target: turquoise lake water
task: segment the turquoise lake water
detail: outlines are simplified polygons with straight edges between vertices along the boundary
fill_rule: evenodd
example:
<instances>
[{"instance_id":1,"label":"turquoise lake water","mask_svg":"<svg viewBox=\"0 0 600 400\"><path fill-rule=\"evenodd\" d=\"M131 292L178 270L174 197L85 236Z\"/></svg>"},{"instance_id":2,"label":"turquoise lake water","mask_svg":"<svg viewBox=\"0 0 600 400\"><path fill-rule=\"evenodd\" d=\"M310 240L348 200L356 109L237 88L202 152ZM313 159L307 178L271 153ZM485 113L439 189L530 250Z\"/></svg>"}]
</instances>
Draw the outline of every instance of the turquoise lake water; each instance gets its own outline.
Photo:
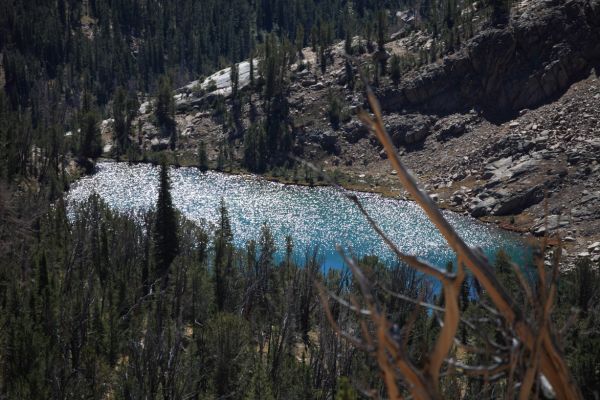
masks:
<instances>
[{"instance_id":1,"label":"turquoise lake water","mask_svg":"<svg viewBox=\"0 0 600 400\"><path fill-rule=\"evenodd\" d=\"M200 224L212 225L217 219L217 209L222 197L228 208L236 245L243 246L251 239L258 239L261 224L268 223L278 244L278 258L283 254L286 234L293 236L296 256L300 262L307 250L317 246L325 268L338 268L344 264L336 249L337 244L359 256L372 255L391 261L393 257L382 241L368 225L366 220L353 203L338 190L330 187L306 187L274 183L255 176L237 176L214 172L201 173L195 168L171 168L170 174L174 204L186 217ZM418 256L441 268L455 259L454 254L418 206L412 202L392 199L369 193L356 193L366 209L403 252ZM83 201L95 192L112 207L123 212L149 210L157 200L158 168L148 164L130 165L126 163L100 162L95 174L83 178L74 184L66 197L70 203ZM514 258L522 260L527 252L524 242L519 236L482 223L472 218L449 212L445 215L470 246L481 247L490 258L502 247Z\"/></svg>"}]
</instances>

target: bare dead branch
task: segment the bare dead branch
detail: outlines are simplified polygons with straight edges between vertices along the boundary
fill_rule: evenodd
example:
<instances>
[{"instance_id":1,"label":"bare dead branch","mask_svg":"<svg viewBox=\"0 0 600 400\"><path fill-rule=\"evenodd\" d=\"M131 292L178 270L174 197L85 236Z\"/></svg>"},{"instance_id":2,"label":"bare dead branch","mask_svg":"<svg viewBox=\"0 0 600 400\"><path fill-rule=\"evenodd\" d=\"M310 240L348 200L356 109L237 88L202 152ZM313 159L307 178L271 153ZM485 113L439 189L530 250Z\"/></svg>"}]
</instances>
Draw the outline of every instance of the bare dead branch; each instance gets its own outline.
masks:
<instances>
[{"instance_id":1,"label":"bare dead branch","mask_svg":"<svg viewBox=\"0 0 600 400\"><path fill-rule=\"evenodd\" d=\"M334 329L337 334L347 340L351 343L356 347L365 351L370 352L374 350L369 348L368 348L361 340L349 334L342 329L337 322L333 316L330 309L329 304L328 298L326 292L324 288L321 284L317 282L316 284L318 289L319 295L327 318L329 322Z\"/></svg>"},{"instance_id":2,"label":"bare dead branch","mask_svg":"<svg viewBox=\"0 0 600 400\"><path fill-rule=\"evenodd\" d=\"M372 118L364 111L359 112L359 116L363 122L373 130L384 148L390 162L397 172L399 180L410 195L422 208L428 217L435 225L451 247L464 262L483 286L502 315L513 326L526 347L533 351L536 346L536 333L524 318L522 311L495 276L491 267L485 258L466 244L444 217L439 209L431 199L418 185L415 179L403 165L384 126L380 106L370 86L365 82L369 103L376 118ZM559 399L581 399L581 394L570 373L554 339L547 331L543 330L543 339L540 365L544 374L556 392ZM544 271L540 279L544 279Z\"/></svg>"}]
</instances>

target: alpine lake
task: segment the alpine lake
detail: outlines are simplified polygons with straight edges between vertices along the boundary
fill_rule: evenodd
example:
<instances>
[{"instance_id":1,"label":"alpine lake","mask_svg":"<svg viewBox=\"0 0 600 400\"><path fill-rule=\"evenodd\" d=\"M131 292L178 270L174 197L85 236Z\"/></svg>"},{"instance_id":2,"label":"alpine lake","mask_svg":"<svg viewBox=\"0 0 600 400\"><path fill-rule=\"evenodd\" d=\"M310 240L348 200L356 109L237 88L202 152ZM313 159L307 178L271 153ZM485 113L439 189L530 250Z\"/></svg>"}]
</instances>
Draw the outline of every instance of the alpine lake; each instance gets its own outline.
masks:
<instances>
[{"instance_id":1,"label":"alpine lake","mask_svg":"<svg viewBox=\"0 0 600 400\"><path fill-rule=\"evenodd\" d=\"M174 205L187 218L210 229L217 222L219 205L223 198L228 210L236 247L244 247L250 239L258 240L262 224L268 224L277 243L276 259L282 260L285 253L285 236L293 237L294 257L302 264L306 255L316 248L323 268L342 268L345 262L337 249L337 245L355 257L374 255L387 262L395 263L395 257L355 205L338 188L321 186L313 187L275 183L254 175L233 175L209 171L204 173L195 168L170 168L171 190ZM399 200L372 193L355 192L366 210L402 252L420 257L441 269L456 258L444 239L417 204L411 201ZM70 206L84 201L95 192L111 207L120 212L142 212L154 207L158 194L158 166L104 161L97 164L95 173L75 182L67 194L67 201ZM481 248L491 261L501 248L516 262L522 263L529 258L529 247L521 236L500 229L467 216L445 211L445 216L469 245Z\"/></svg>"}]
</instances>

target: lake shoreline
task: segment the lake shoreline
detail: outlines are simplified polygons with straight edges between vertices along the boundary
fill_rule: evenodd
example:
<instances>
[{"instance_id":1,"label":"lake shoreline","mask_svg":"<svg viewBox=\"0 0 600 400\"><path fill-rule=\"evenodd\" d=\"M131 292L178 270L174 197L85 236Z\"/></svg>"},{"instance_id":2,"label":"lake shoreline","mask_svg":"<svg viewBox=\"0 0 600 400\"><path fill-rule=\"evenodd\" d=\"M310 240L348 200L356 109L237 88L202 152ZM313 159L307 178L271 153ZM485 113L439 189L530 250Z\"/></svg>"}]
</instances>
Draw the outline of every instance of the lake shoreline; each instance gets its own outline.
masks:
<instances>
[{"instance_id":1,"label":"lake shoreline","mask_svg":"<svg viewBox=\"0 0 600 400\"><path fill-rule=\"evenodd\" d=\"M319 180L314 180L311 182L300 179L295 180L285 177L279 176L269 173L261 174L253 173L241 168L220 171L216 169L209 168L208 171L216 172L234 176L251 176L271 182L294 186L307 187L329 187L334 186L325 179ZM537 239L528 232L531 227L518 227L510 223L504 218L494 218L489 216L477 217L473 217L466 209L459 207L455 207L449 204L443 203L437 203L438 207L443 210L470 217L483 223L495 226L504 231L515 233L520 235L525 239ZM403 194L403 189L398 190L387 185L371 185L354 181L344 180L335 184L346 190L362 193L378 194L385 198L405 201L416 202L407 194ZM160 163L156 160L128 160L116 159L112 157L101 157L96 160L95 164L99 162L108 162L127 163L135 165L140 164L149 164L157 166ZM197 164L175 161L167 159L167 164L172 167L177 168L194 168L198 169Z\"/></svg>"},{"instance_id":2,"label":"lake shoreline","mask_svg":"<svg viewBox=\"0 0 600 400\"><path fill-rule=\"evenodd\" d=\"M262 224L267 223L278 240L290 234L300 250L314 245L323 250L328 259L339 256L335 245L341 244L364 255L372 254L388 258L390 251L371 228L355 205L345 197L342 190L323 183L301 185L282 182L255 174L208 171L205 175L193 167L172 168L171 175L174 201L187 218L193 221L206 221L212 224L221 199L225 199L233 225L237 226L235 236L242 248L250 236L255 237ZM386 233L405 252L438 261L440 257L453 253L445 240L415 202L403 198L384 196L372 190L355 192L368 212ZM68 195L68 201L82 202L95 192L118 211L151 209L156 193L155 183L156 163L119 161L111 159L100 159L96 167L97 172L88 176L72 187ZM492 261L497 251L503 248L516 255L529 246L519 234L500 229L494 225L448 210L447 219L470 246L483 248Z\"/></svg>"}]
</instances>

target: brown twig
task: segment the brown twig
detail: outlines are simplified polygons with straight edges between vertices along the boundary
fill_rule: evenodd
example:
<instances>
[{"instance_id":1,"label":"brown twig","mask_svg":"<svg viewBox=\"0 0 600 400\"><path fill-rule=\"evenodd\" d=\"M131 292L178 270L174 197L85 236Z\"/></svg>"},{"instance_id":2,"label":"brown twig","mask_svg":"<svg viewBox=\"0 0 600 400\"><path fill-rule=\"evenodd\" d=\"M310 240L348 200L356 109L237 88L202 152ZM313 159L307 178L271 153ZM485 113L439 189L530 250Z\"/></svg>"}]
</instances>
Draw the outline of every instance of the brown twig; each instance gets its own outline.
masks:
<instances>
[{"instance_id":1,"label":"brown twig","mask_svg":"<svg viewBox=\"0 0 600 400\"><path fill-rule=\"evenodd\" d=\"M482 285L503 317L513 326L526 347L533 351L536 340L536 333L525 319L521 310L506 290L499 282L487 260L467 245L444 217L439 209L429 196L419 187L415 179L402 164L389 136L384 127L380 106L370 86L365 82L369 103L374 114L374 119L363 111L359 112L359 116L364 123L373 130L384 148L390 162L397 173L398 178L406 190L419 205L445 238L450 246L464 262ZM565 361L552 336L547 330L543 331L540 355L541 359L540 367L560 399L581 399L581 394L579 389L569 372Z\"/></svg>"}]
</instances>

